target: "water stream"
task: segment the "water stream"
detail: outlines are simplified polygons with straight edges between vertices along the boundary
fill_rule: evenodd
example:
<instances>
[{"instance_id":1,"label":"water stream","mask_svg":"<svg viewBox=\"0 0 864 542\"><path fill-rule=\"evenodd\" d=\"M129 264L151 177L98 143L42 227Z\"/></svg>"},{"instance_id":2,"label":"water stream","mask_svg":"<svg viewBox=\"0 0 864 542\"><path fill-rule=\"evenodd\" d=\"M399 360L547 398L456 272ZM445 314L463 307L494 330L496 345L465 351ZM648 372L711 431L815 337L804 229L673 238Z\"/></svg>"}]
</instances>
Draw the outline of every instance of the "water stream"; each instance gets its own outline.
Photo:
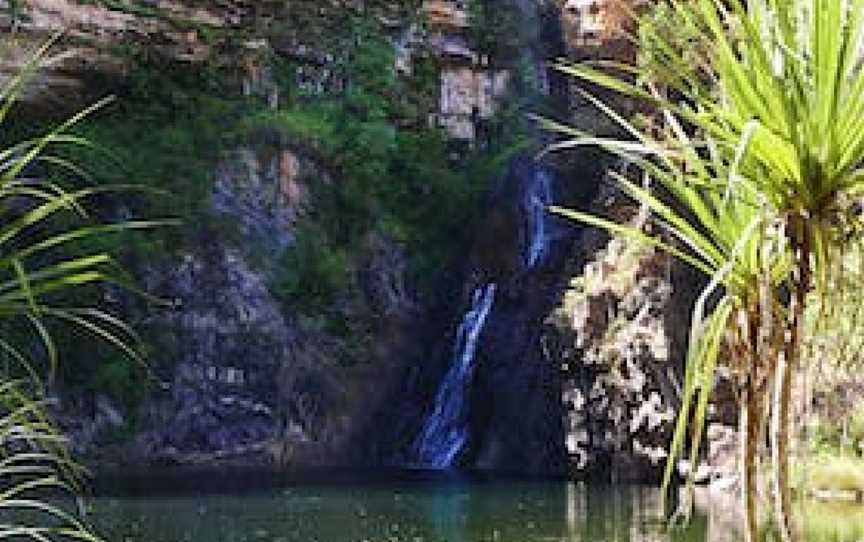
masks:
<instances>
[{"instance_id":1,"label":"water stream","mask_svg":"<svg viewBox=\"0 0 864 542\"><path fill-rule=\"evenodd\" d=\"M422 466L440 469L452 466L454 460L463 447L467 437L467 419L468 413L467 394L474 365L474 360L479 337L494 303L496 284L488 283L474 290L471 308L466 312L458 328L451 364L437 393L433 410L427 419L417 442L418 461Z\"/></svg>"},{"instance_id":2,"label":"water stream","mask_svg":"<svg viewBox=\"0 0 864 542\"><path fill-rule=\"evenodd\" d=\"M468 417L469 413L468 394L474 369L476 351L481 334L495 300L496 284L490 282L477 287L473 292L471 305L459 324L449 368L442 381L436 396L434 406L424 425L416 442L417 463L426 468L443 469L453 466L454 461L464 446L468 436ZM524 269L528 272L542 262L548 250L549 240L547 207L552 203L552 176L543 168L535 164L525 186L521 211L526 239Z\"/></svg>"},{"instance_id":3,"label":"water stream","mask_svg":"<svg viewBox=\"0 0 864 542\"><path fill-rule=\"evenodd\" d=\"M528 222L528 230L530 234L526 259L526 266L530 269L541 263L548 249L549 242L548 227L548 213L547 208L552 202L552 176L542 168L537 167L531 183L526 191L524 204L525 212Z\"/></svg>"}]
</instances>

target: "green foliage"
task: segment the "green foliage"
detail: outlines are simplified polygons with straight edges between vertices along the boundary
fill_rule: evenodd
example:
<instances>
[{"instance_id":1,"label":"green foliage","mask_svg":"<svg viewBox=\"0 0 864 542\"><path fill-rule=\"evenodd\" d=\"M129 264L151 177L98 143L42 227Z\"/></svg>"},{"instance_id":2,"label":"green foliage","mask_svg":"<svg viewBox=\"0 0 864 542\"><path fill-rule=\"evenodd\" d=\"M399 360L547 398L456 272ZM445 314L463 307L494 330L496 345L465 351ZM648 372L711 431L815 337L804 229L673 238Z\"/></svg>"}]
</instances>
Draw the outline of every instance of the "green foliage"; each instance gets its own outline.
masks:
<instances>
[{"instance_id":1,"label":"green foliage","mask_svg":"<svg viewBox=\"0 0 864 542\"><path fill-rule=\"evenodd\" d=\"M826 502L810 501L804 505L805 507L801 514L804 519L804 539L810 542L842 542L859 541L864 539L864 505L846 502Z\"/></svg>"},{"instance_id":2,"label":"green foliage","mask_svg":"<svg viewBox=\"0 0 864 542\"><path fill-rule=\"evenodd\" d=\"M810 415L811 430L807 436L809 449L817 455L836 454L851 456L864 456L864 407L857 398L861 383L859 377L862 361L863 337L861 331L864 326L864 305L861 301L861 293L864 289L864 246L860 241L857 221L852 221L846 234L853 242L837 251L827 275L828 291L812 293L806 317L806 358L819 368L811 372L816 408Z\"/></svg>"},{"instance_id":3,"label":"green foliage","mask_svg":"<svg viewBox=\"0 0 864 542\"><path fill-rule=\"evenodd\" d=\"M64 177L54 173L54 169L79 174L80 170L56 152L65 145L84 147L89 143L70 133L75 124L107 102L103 101L45 132L0 149L0 328L0 348L3 364L0 374L0 514L3 525L0 534L2 540L58 541L62 540L99 541L88 525L66 510L61 501L46 501L47 490L71 495L77 487L81 471L67 454L65 440L48 417L44 372L53 377L63 355L52 331L56 328L73 329L80 342L105 343L123 355L140 362L134 331L110 313L90 294L77 299L74 293L94 292L96 287L112 279L112 258L108 253L92 249L98 244L86 242L111 232L153 226L149 223L124 220L102 223L92 220L88 210L93 200L117 188L88 185L82 188L62 183ZM0 85L0 125L5 120L23 86L45 56L53 41L47 42L20 74Z\"/></svg>"},{"instance_id":4,"label":"green foliage","mask_svg":"<svg viewBox=\"0 0 864 542\"><path fill-rule=\"evenodd\" d=\"M444 133L424 125L434 103L418 110L417 97L434 95L438 74L422 54L411 78L397 78L393 70L393 50L374 23L354 21L351 40L356 46L343 64L344 89L312 100L299 99L279 111L262 111L244 121L245 130L276 129L289 139L315 148L334 171L336 185L315 184L316 206L308 221L315 224L298 233L298 243L283 256L280 268L291 267L278 273L277 290L306 309L322 310L336 292L324 293L327 288L349 285L353 282L335 271L336 263L355 261L362 236L372 230L382 231L406 246L418 282L426 284L451 254L455 241L462 238L488 182L502 172L507 160L525 148L525 138L516 130L485 148L463 156L458 170ZM320 263L301 263L309 257L322 259ZM350 264L344 271L350 275Z\"/></svg>"},{"instance_id":5,"label":"green foliage","mask_svg":"<svg viewBox=\"0 0 864 542\"><path fill-rule=\"evenodd\" d=\"M231 223L210 213L207 206L213 180L213 170L224 142L229 139L224 128L248 106L244 101L222 99L217 81L223 74L206 69L199 71L166 65L160 67L159 77L153 78L153 70L140 65L133 68L121 99L102 110L99 115L75 126L75 136L87 141L87 145L67 146L56 150L61 159L77 164L75 170L43 166L45 173L63 184L89 186L96 181L128 187L92 199L90 214L105 222L122 222L129 216L156 216L184 221L158 230L145 232L135 228L118 228L79 240L77 249L116 255L127 267L139 270L168 261L206 231L213 238L231 239L237 237ZM50 327L58 348L64 351L68 363L60 367L59 378L69 389L106 394L133 410L149 388L149 375L141 363L123 356L116 348L80 339L80 335L61 325ZM61 294L65 303L86 305L92 299L106 297L105 288L81 288ZM145 327L142 339L145 346L160 343L158 334ZM75 217L64 216L51 227L62 230L75 223ZM114 277L126 284L129 278L115 270ZM114 292L114 306L127 295ZM128 314L130 305L120 308Z\"/></svg>"},{"instance_id":6,"label":"green foliage","mask_svg":"<svg viewBox=\"0 0 864 542\"><path fill-rule=\"evenodd\" d=\"M844 373L850 374L856 372L864 362L864 334L860 333L864 325L864 306L861 302L861 293L864 289L864 247L858 229L861 221L855 220L859 225L854 224L842 234L851 241L835 251L831 267L826 273L826 280L829 286L826 290L811 295L807 315L807 358L820 361L822 366L829 370L820 372L817 376L817 384L829 385Z\"/></svg>"},{"instance_id":7,"label":"green foliage","mask_svg":"<svg viewBox=\"0 0 864 542\"><path fill-rule=\"evenodd\" d=\"M688 15L686 11L676 8L673 4L661 2L639 19L638 36L639 44L636 63L638 67L637 77L642 81L656 85L675 86L687 78L708 76L711 68L703 62L708 53L703 37L707 31L697 18ZM669 69L670 66L679 65L682 61L690 63L691 69L683 71Z\"/></svg>"},{"instance_id":8,"label":"green foliage","mask_svg":"<svg viewBox=\"0 0 864 542\"><path fill-rule=\"evenodd\" d=\"M297 246L289 249L283 265L293 264L315 253L299 242L313 230L320 232L311 236L320 246L316 254L331 262L327 254L353 259L357 245L366 233L376 229L403 243L409 251L413 268L420 280L431 279L432 275L449 256L455 240L461 239L490 180L501 173L508 159L525 148L524 139L514 137L513 141L467 157L460 172L454 167L445 135L436 130L398 129L385 120L371 119L351 108L339 108L327 103L317 108L306 107L259 115L252 120L251 127L277 128L291 138L316 147L336 171L337 184L315 183L316 207L307 219L318 226L299 231ZM304 277L302 284L311 279L307 272L319 267L311 264L291 274ZM325 285L346 284L323 277L316 284ZM326 297L297 286L321 301Z\"/></svg>"},{"instance_id":9,"label":"green foliage","mask_svg":"<svg viewBox=\"0 0 864 542\"><path fill-rule=\"evenodd\" d=\"M212 185L213 165L228 138L227 127L243 114L246 104L240 100L229 100L219 96L224 90L216 82L224 74L206 69L197 70L170 65L138 66L130 73L127 92L97 120L85 124L78 132L94 144L88 153L74 155L82 168L94 177L119 183L140 185L154 192L152 197L146 199L152 211L162 216L199 216L203 214Z\"/></svg>"},{"instance_id":10,"label":"green foliage","mask_svg":"<svg viewBox=\"0 0 864 542\"><path fill-rule=\"evenodd\" d=\"M808 445L811 451L818 455L828 455L837 454L864 458L864 405L859 404L842 413L841 417L832 417L823 414L817 418L808 437Z\"/></svg>"},{"instance_id":11,"label":"green foliage","mask_svg":"<svg viewBox=\"0 0 864 542\"><path fill-rule=\"evenodd\" d=\"M812 489L827 491L857 491L864 492L864 459L830 454L821 454L813 465L806 465L806 470L802 473L804 485Z\"/></svg>"},{"instance_id":12,"label":"green foliage","mask_svg":"<svg viewBox=\"0 0 864 542\"><path fill-rule=\"evenodd\" d=\"M352 262L346 249L334 246L326 239L326 233L312 223L308 223L297 231L295 241L292 247L284 252L278 264L278 269L273 286L275 293L290 305L309 312L319 312L335 303L337 295L344 295L351 287Z\"/></svg>"},{"instance_id":13,"label":"green foliage","mask_svg":"<svg viewBox=\"0 0 864 542\"><path fill-rule=\"evenodd\" d=\"M105 393L126 405L133 405L140 401L149 386L141 386L146 380L146 374L141 366L130 362L125 356L120 355L115 357L102 359L88 382L92 391Z\"/></svg>"},{"instance_id":14,"label":"green foliage","mask_svg":"<svg viewBox=\"0 0 864 542\"><path fill-rule=\"evenodd\" d=\"M512 5L494 0L468 0L468 14L471 27L470 31L474 48L482 53L497 59L512 58L517 56L521 41L520 36L521 29L516 10Z\"/></svg>"}]
</instances>

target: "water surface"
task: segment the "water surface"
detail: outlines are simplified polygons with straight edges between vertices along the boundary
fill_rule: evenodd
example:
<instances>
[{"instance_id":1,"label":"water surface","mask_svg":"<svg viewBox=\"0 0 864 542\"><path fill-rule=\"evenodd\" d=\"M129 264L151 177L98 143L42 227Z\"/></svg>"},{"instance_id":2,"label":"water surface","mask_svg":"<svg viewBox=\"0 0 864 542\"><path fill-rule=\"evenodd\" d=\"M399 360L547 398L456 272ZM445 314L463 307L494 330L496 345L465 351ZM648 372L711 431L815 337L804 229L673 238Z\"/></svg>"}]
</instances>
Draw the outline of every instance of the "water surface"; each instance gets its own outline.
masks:
<instances>
[{"instance_id":1,"label":"water surface","mask_svg":"<svg viewBox=\"0 0 864 542\"><path fill-rule=\"evenodd\" d=\"M659 492L651 487L596 487L561 481L483 481L457 478L401 475L394 477L362 477L354 479L311 479L263 484L253 479L235 480L221 488L214 477L199 479L200 487L195 489L194 479L184 478L184 485L154 490L155 485L142 482L112 486L126 491L94 498L93 519L107 539L119 542L145 541L172 542L284 542L288 541L321 542L636 542L646 541L706 542L708 518L698 513L686 530L669 534L660 523Z\"/></svg>"}]
</instances>

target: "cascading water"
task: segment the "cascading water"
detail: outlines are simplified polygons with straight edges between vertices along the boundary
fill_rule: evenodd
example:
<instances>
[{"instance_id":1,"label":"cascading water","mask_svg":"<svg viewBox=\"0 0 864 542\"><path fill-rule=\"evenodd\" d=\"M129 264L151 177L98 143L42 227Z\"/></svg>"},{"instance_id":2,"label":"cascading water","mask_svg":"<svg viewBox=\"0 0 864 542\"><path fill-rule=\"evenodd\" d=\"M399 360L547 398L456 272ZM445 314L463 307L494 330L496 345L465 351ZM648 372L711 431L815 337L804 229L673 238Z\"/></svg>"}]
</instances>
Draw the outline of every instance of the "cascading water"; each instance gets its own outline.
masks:
<instances>
[{"instance_id":1,"label":"cascading water","mask_svg":"<svg viewBox=\"0 0 864 542\"><path fill-rule=\"evenodd\" d=\"M462 449L467 437L467 392L474 366L474 359L478 340L495 300L496 284L490 283L479 287L474 291L472 305L461 321L458 329L451 366L443 380L436 397L433 411L427 419L417 441L417 457L421 465L439 469L450 467L458 454Z\"/></svg>"},{"instance_id":2,"label":"cascading water","mask_svg":"<svg viewBox=\"0 0 864 542\"><path fill-rule=\"evenodd\" d=\"M527 246L526 261L528 269L533 268L542 261L548 247L547 216L547 206L552 203L551 175L544 169L536 166L532 180L526 191L524 204L528 221L528 230L530 234L530 241Z\"/></svg>"},{"instance_id":3,"label":"cascading water","mask_svg":"<svg viewBox=\"0 0 864 542\"><path fill-rule=\"evenodd\" d=\"M447 468L451 466L467 440L469 408L467 395L474 369L474 360L479 338L495 300L496 283L487 283L474 290L471 306L463 317L458 330L449 369L440 385L431 414L427 417L416 443L417 462L423 466L440 469ZM552 202L552 177L549 172L535 164L530 170L531 174L523 177L525 184L522 206L526 236L524 267L526 271L532 269L544 260L549 244L547 208Z\"/></svg>"}]
</instances>

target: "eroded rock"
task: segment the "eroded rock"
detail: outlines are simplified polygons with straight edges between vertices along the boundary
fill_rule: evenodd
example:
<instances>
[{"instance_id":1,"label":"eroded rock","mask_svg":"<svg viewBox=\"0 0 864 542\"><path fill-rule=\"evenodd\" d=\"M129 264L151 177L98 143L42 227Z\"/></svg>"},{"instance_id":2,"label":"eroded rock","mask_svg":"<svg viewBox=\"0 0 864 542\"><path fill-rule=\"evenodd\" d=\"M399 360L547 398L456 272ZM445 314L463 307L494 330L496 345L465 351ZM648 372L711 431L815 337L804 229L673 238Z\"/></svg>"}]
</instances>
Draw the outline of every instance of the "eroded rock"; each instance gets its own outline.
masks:
<instances>
[{"instance_id":1,"label":"eroded rock","mask_svg":"<svg viewBox=\"0 0 864 542\"><path fill-rule=\"evenodd\" d=\"M578 476L598 476L627 481L656 480L665 465L678 407L690 310L700 279L680 270L681 264L653 248L618 236L607 240L585 234L582 248L589 259L580 275L574 278L557 311L549 319L550 331L546 334L547 360L560 366L563 380L562 399L565 405L565 438L573 472ZM731 398L718 392L710 413L707 435L709 446L708 461L697 466L699 474L706 482L728 472L730 457L734 465L735 430L724 424L734 424L725 406ZM616 193L608 191L599 195L594 211L636 225L644 225L649 218L645 211L623 204Z\"/></svg>"}]
</instances>

